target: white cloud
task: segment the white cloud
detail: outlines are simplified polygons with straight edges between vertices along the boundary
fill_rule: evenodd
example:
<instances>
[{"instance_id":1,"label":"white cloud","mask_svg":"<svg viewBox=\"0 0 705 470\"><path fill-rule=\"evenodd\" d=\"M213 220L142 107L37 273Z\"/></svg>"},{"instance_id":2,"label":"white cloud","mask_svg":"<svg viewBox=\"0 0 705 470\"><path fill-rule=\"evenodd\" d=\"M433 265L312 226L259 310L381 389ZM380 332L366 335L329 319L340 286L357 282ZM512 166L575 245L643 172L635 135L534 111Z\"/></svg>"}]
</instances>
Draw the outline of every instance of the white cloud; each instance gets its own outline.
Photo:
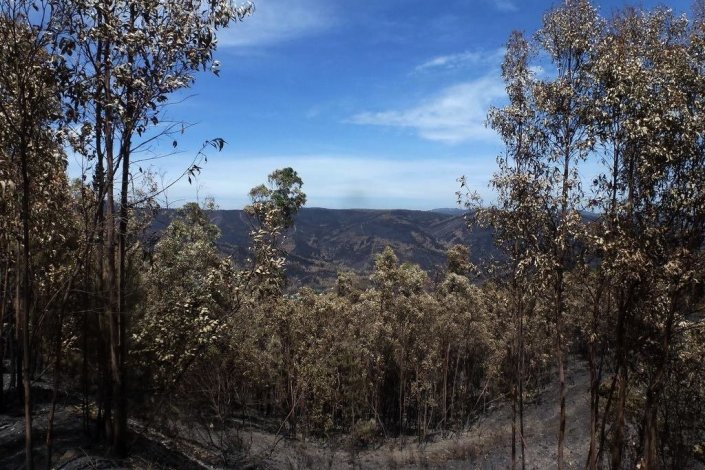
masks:
<instances>
[{"instance_id":1,"label":"white cloud","mask_svg":"<svg viewBox=\"0 0 705 470\"><path fill-rule=\"evenodd\" d=\"M505 48L500 48L492 52L478 51L468 51L460 53L440 56L431 59L416 67L415 71L419 72L434 69L455 69L467 66L485 65L494 66L500 63L505 55Z\"/></svg>"},{"instance_id":2,"label":"white cloud","mask_svg":"<svg viewBox=\"0 0 705 470\"><path fill-rule=\"evenodd\" d=\"M487 184L494 166L494 158L489 152L487 156L431 158L415 160L403 160L381 156L303 155L259 156L219 155L208 160L193 187L183 180L169 191L169 199L175 207L196 198L196 187L201 198L212 195L223 208L230 209L242 208L248 201L246 196L250 188L265 181L268 174L275 169L290 166L294 168L303 179L309 207L348 208L390 208L431 209L437 207L453 207L455 203L455 193L459 188L457 178L463 174L472 175L471 184L488 195Z\"/></svg>"},{"instance_id":3,"label":"white cloud","mask_svg":"<svg viewBox=\"0 0 705 470\"><path fill-rule=\"evenodd\" d=\"M218 46L243 48L273 45L296 38L321 32L333 26L335 22L334 16L326 2L319 0L299 0L295 2L284 0L255 0L255 11L253 15L246 18L243 22L235 24L218 34Z\"/></svg>"},{"instance_id":4,"label":"white cloud","mask_svg":"<svg viewBox=\"0 0 705 470\"><path fill-rule=\"evenodd\" d=\"M437 96L410 109L375 112L363 112L352 117L350 121L356 124L384 126L413 129L424 139L450 144L455 144L476 140L492 140L496 138L494 132L486 128L484 124L489 107L496 103L506 95L504 85L495 74L445 88Z\"/></svg>"},{"instance_id":5,"label":"white cloud","mask_svg":"<svg viewBox=\"0 0 705 470\"><path fill-rule=\"evenodd\" d=\"M507 12L513 12L518 11L518 7L513 0L491 0L492 4L500 11Z\"/></svg>"}]
</instances>

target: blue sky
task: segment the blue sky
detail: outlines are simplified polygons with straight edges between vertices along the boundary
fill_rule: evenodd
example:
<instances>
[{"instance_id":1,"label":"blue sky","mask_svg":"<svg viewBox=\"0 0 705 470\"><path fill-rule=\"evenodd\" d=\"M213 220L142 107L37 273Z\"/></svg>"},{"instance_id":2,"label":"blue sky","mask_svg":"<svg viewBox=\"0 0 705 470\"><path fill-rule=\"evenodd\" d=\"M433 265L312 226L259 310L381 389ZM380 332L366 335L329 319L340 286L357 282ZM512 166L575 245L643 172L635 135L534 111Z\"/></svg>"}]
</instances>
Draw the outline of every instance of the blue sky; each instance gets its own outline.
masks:
<instances>
[{"instance_id":1,"label":"blue sky","mask_svg":"<svg viewBox=\"0 0 705 470\"><path fill-rule=\"evenodd\" d=\"M169 109L169 117L194 124L179 141L180 154L154 162L166 182L182 171L205 138L222 137L228 142L222 153L211 151L199 177L191 186L184 180L170 189L167 202L173 206L212 195L223 209L241 208L247 201L247 192L276 168L291 166L302 176L309 207L426 209L454 206L459 176L464 175L487 200L493 197L486 185L495 167L495 156L503 150L498 139L483 125L489 106L502 104L505 92L498 72L505 42L513 28L533 33L552 2L508 0L445 1L387 0L256 0L256 13L220 35L217 59L223 64L219 78L207 72L197 76L195 85L177 99L190 97ZM605 15L624 4L619 2L594 2ZM687 11L690 2L670 2L675 11ZM650 7L658 2L644 1L638 4ZM170 148L171 140L164 142L165 150Z\"/></svg>"}]
</instances>

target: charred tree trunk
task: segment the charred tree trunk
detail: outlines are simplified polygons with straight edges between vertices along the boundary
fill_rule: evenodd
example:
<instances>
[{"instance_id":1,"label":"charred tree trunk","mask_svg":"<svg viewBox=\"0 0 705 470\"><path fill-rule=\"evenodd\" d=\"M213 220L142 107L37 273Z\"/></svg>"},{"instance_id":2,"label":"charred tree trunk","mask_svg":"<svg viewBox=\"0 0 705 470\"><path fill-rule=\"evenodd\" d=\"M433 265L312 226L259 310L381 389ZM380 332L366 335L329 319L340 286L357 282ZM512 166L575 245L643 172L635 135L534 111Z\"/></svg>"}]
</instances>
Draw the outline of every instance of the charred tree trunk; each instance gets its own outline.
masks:
<instances>
[{"instance_id":1,"label":"charred tree trunk","mask_svg":"<svg viewBox=\"0 0 705 470\"><path fill-rule=\"evenodd\" d=\"M596 359L596 346L592 340L589 344L588 358L590 378L590 439L587 462L586 468L589 470L596 470L597 466L597 424L599 409L599 382L597 374Z\"/></svg>"},{"instance_id":2,"label":"charred tree trunk","mask_svg":"<svg viewBox=\"0 0 705 470\"><path fill-rule=\"evenodd\" d=\"M600 373L598 372L597 357L597 343L599 323L601 314L601 309L602 295L605 284L604 278L600 277L596 291L592 301L593 306L592 329L591 336L588 340L588 365L590 377L590 441L586 466L587 470L597 470L598 454L597 434L599 419L599 407L600 397L599 393L600 381Z\"/></svg>"},{"instance_id":3,"label":"charred tree trunk","mask_svg":"<svg viewBox=\"0 0 705 470\"><path fill-rule=\"evenodd\" d=\"M521 453L521 468L524 470L526 465L525 452L526 448L524 436L524 402L523 398L525 366L525 351L524 328L524 314L525 314L523 302L520 306L519 327L519 340L518 381L518 386L519 426L519 433Z\"/></svg>"},{"instance_id":4,"label":"charred tree trunk","mask_svg":"<svg viewBox=\"0 0 705 470\"><path fill-rule=\"evenodd\" d=\"M58 394L61 370L61 360L63 336L63 315L62 311L64 304L60 308L58 316L58 326L55 340L54 351L54 363L52 395L51 403L47 427L46 446L46 466L47 470L51 469L54 436L53 436L55 412ZM65 299L69 295L67 290Z\"/></svg>"},{"instance_id":5,"label":"charred tree trunk","mask_svg":"<svg viewBox=\"0 0 705 470\"><path fill-rule=\"evenodd\" d=\"M10 258L9 254L10 246L6 244L7 252L7 262L4 269L4 273L2 281L2 295L0 298L0 412L4 411L5 405L4 382L4 375L5 371L4 364L6 349L10 348L9 341L6 340L6 334L9 339L9 330L7 333L3 327L7 310L7 299L10 298L9 292L10 290Z\"/></svg>"},{"instance_id":6,"label":"charred tree trunk","mask_svg":"<svg viewBox=\"0 0 705 470\"><path fill-rule=\"evenodd\" d=\"M32 409L30 367L31 363L30 336L31 286L30 265L31 261L30 250L30 218L31 214L30 195L29 157L27 137L23 135L20 142L20 152L22 183L22 206L21 210L22 228L22 285L21 310L22 320L21 324L22 334L22 377L24 393L25 441L25 465L28 470L33 470L32 433ZM26 129L27 125L22 127Z\"/></svg>"},{"instance_id":7,"label":"charred tree trunk","mask_svg":"<svg viewBox=\"0 0 705 470\"><path fill-rule=\"evenodd\" d=\"M117 373L113 377L113 395L116 400L113 441L113 445L116 453L121 456L126 455L127 408L125 362L127 351L126 335L127 307L126 297L127 293L127 249L128 211L129 173L130 145L129 130L123 140L121 150L122 175L118 235L119 275L118 305L119 309L116 316L117 326L116 344L111 345L116 350L114 354L117 358Z\"/></svg>"},{"instance_id":8,"label":"charred tree trunk","mask_svg":"<svg viewBox=\"0 0 705 470\"><path fill-rule=\"evenodd\" d=\"M674 320L677 307L677 299L682 293L677 292L672 295L671 304L666 322L662 340L661 348L655 373L647 390L643 421L643 439L642 446L643 450L642 463L644 469L656 469L661 467L658 461L658 418L657 413L663 391L671 341Z\"/></svg>"},{"instance_id":9,"label":"charred tree trunk","mask_svg":"<svg viewBox=\"0 0 705 470\"><path fill-rule=\"evenodd\" d=\"M512 431L512 435L511 442L512 440L511 451L511 469L516 470L517 464L517 447L516 443L517 439L517 391L516 376L514 382L512 385L512 426L511 424Z\"/></svg>"},{"instance_id":10,"label":"charred tree trunk","mask_svg":"<svg viewBox=\"0 0 705 470\"><path fill-rule=\"evenodd\" d=\"M621 468L623 457L623 453L625 436L625 420L626 404L628 389L628 370L627 355L628 351L626 333L628 318L634 291L636 287L633 282L627 287L626 292L622 293L622 298L619 304L617 323L615 356L616 371L617 397L615 413L616 412L611 450L611 469L617 469Z\"/></svg>"},{"instance_id":11,"label":"charred tree trunk","mask_svg":"<svg viewBox=\"0 0 705 470\"><path fill-rule=\"evenodd\" d=\"M563 337L563 274L561 270L557 281L556 292L556 316L555 320L556 324L556 346L559 389L559 407L560 405L559 418L558 446L557 453L557 464L558 470L563 470L564 466L564 448L566 417L566 402L565 379L565 363Z\"/></svg>"}]
</instances>

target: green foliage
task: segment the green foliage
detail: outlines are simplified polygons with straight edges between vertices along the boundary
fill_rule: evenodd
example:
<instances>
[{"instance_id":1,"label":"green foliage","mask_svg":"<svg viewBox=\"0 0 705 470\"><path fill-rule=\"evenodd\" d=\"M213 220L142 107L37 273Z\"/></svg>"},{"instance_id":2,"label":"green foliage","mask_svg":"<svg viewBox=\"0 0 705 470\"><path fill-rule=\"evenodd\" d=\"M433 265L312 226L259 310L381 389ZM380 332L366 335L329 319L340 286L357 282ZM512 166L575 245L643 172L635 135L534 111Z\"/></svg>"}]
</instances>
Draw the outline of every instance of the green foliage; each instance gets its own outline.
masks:
<instances>
[{"instance_id":1,"label":"green foliage","mask_svg":"<svg viewBox=\"0 0 705 470\"><path fill-rule=\"evenodd\" d=\"M303 182L294 169L289 167L273 171L268 177L269 186L261 185L252 188L249 193L252 204L244 208L246 212L256 219L260 225L275 226L287 229L293 225L293 217L306 202L306 196L301 189Z\"/></svg>"},{"instance_id":2,"label":"green foliage","mask_svg":"<svg viewBox=\"0 0 705 470\"><path fill-rule=\"evenodd\" d=\"M234 298L237 281L236 273L229 259L221 257L216 245L220 230L208 219L207 213L195 204L187 204L170 224L154 248L145 270L142 282L143 298L139 308L141 314L133 330L134 352L135 359L142 368L149 368L151 378L159 386L169 386L196 357L209 347L216 344L222 337L226 318L234 308Z\"/></svg>"},{"instance_id":3,"label":"green foliage","mask_svg":"<svg viewBox=\"0 0 705 470\"><path fill-rule=\"evenodd\" d=\"M245 212L251 217L253 227L250 233L252 243L250 247L251 254L253 283L259 293L262 297L280 294L285 286L285 257L280 245L285 237L285 231L293 225L293 218L298 211L306 203L306 196L301 189L303 182L296 172L291 168L285 168L272 172L268 178L269 186L261 185L254 187L250 191L251 204L245 207Z\"/></svg>"}]
</instances>

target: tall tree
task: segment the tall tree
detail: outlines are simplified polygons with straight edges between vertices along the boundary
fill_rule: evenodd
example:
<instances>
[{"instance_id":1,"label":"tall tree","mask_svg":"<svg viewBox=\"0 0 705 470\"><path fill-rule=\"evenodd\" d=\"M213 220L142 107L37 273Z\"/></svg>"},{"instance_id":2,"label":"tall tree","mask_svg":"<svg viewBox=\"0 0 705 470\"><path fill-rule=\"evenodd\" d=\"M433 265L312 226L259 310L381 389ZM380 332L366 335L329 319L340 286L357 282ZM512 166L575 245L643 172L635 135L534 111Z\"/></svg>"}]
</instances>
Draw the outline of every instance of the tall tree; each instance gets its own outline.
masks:
<instances>
[{"instance_id":1,"label":"tall tree","mask_svg":"<svg viewBox=\"0 0 705 470\"><path fill-rule=\"evenodd\" d=\"M491 182L499 194L498 207L479 212L480 219L498 228L498 240L509 255L513 297L513 315L517 320L516 361L516 389L521 388L523 371L523 327L526 313L537 300L546 301L550 321L554 326L555 355L557 362L560 408L557 453L558 469L564 468L565 410L565 376L567 348L566 307L566 276L576 263L575 244L584 231L579 211L583 206L583 194L578 170L593 146L585 116L589 101L591 78L587 71L592 51L603 27L595 9L588 0L568 0L547 13L532 45L518 33L513 33L508 44L503 73L510 105L490 112L488 122L502 137L506 146L506 155L498 159L500 169ZM529 60L531 47L549 57L551 73L537 80L533 75ZM526 283L530 278L533 289ZM523 403L519 400L520 415ZM524 295L531 292L533 298Z\"/></svg>"},{"instance_id":2,"label":"tall tree","mask_svg":"<svg viewBox=\"0 0 705 470\"><path fill-rule=\"evenodd\" d=\"M252 242L250 249L252 256L253 287L259 291L262 296L276 295L281 294L286 282L285 269L285 257L281 246L286 230L292 227L294 223L294 216L306 202L306 195L302 190L303 182L294 169L289 167L276 170L268 176L268 183L259 185L251 189L249 195L252 203L244 208L250 219L252 227L250 234Z\"/></svg>"},{"instance_id":3,"label":"tall tree","mask_svg":"<svg viewBox=\"0 0 705 470\"><path fill-rule=\"evenodd\" d=\"M541 233L540 223L541 203L540 196L541 172L535 167L537 155L542 149L542 143L537 125L533 89L536 80L530 66L531 46L521 33L513 32L508 42L502 73L510 103L504 108L491 110L488 117L488 124L501 135L506 147L505 154L497 159L499 169L490 182L499 195L497 207L477 210L476 217L479 222L494 227L497 243L507 255L509 265L506 269L511 300L510 310L514 323L515 338L510 351L515 370L512 388L514 418L512 428L512 468L516 468L516 412L518 404L519 428L518 439L521 450L521 467L525 469L525 447L523 413L524 355L524 326L527 306L531 304L532 287L529 281L532 271L531 254L537 247L537 234Z\"/></svg>"},{"instance_id":4,"label":"tall tree","mask_svg":"<svg viewBox=\"0 0 705 470\"><path fill-rule=\"evenodd\" d=\"M687 319L697 299L693 267L701 255L703 212L701 185L703 163L700 137L696 131L702 118L702 104L698 98L702 80L702 55L698 53L700 39L698 22L689 29L687 18L674 16L667 8L645 11L631 8L618 13L609 23L609 29L596 51L591 68L594 82L593 130L602 150L603 169L594 181L592 207L600 210L602 217L592 243L601 262L599 278L615 300L614 377L612 387L617 393L611 448L611 463L614 469L624 465L628 413L626 403L630 394L644 394L640 450L641 464L648 468L657 468L657 409L664 389L664 378L669 370L674 347L678 344L676 323ZM642 355L643 366L638 366L628 359ZM598 456L591 454L591 468L595 468ZM610 409L611 392L605 409Z\"/></svg>"},{"instance_id":5,"label":"tall tree","mask_svg":"<svg viewBox=\"0 0 705 470\"><path fill-rule=\"evenodd\" d=\"M559 470L564 468L564 445L566 421L565 393L566 327L565 276L575 262L575 239L583 233L582 220L579 210L583 207L583 195L577 167L586 157L592 146L585 118L585 108L591 105L589 97L590 77L587 70L591 52L603 26L590 0L567 0L564 4L545 15L543 26L537 34L536 41L549 56L557 74L553 81L540 81L535 88L537 117L541 125L541 133L545 143L545 151L539 157L539 164L544 174L546 186L544 206L549 224L545 227L546 245L539 253L538 264L545 277L547 290L552 293L552 313L555 330L555 342L558 372L560 409L557 460Z\"/></svg>"},{"instance_id":6,"label":"tall tree","mask_svg":"<svg viewBox=\"0 0 705 470\"><path fill-rule=\"evenodd\" d=\"M156 134L150 132L160 121L162 106L173 92L192 84L195 71L206 69L212 60L216 45L216 30L242 19L253 11L253 5L235 6L228 1L186 2L173 0L153 1L71 1L57 0L52 3L52 14L59 18L65 33L56 35L55 39L66 62L72 65L72 80L65 96L69 116L78 124L75 138L76 148L89 162L95 162L94 180L96 185L98 231L104 239L99 268L103 277L99 284L105 294L104 307L107 330L111 390L106 390L115 409L112 424L112 448L117 455L125 455L127 414L125 365L128 339L126 335L130 304L127 288L128 271L127 257L130 208L131 157L134 150L146 141L154 139Z\"/></svg>"},{"instance_id":7,"label":"tall tree","mask_svg":"<svg viewBox=\"0 0 705 470\"><path fill-rule=\"evenodd\" d=\"M8 181L13 181L19 197L18 211L20 231L17 241L16 267L15 271L17 286L16 320L15 324L21 338L23 397L24 401L26 469L33 468L32 443L32 410L30 369L33 359L30 340L31 334L31 314L35 300L32 269L33 259L32 233L36 215L34 198L43 169L58 170L51 160L62 162L57 136L51 128L59 113L55 76L48 51L50 36L46 35L43 17L37 20L37 5L32 2L14 1L3 1L0 5L0 84L0 118L3 130L0 134L1 155L11 163Z\"/></svg>"},{"instance_id":8,"label":"tall tree","mask_svg":"<svg viewBox=\"0 0 705 470\"><path fill-rule=\"evenodd\" d=\"M578 322L584 329L591 380L591 420L587 468L600 467L606 435L611 435L611 466L618 469L632 458L648 469L664 465L664 456L657 456L662 436L658 409L665 409L663 401L668 373L677 370L677 351L687 344L678 325L686 325L701 296L696 266L702 255L703 220L701 119L702 115L702 19L690 22L666 9L645 11L627 7L608 21L599 18L589 1L569 1L547 13L533 44L550 58L550 69L540 81L531 78L524 51L529 48L512 35L504 68L510 105L490 113L489 122L508 145L493 184L499 195L499 207L477 213L494 226L511 260L519 260L513 270L523 282L529 272L535 282L534 299L547 306L555 331L555 350L558 361L560 400L558 467L562 468L565 421L565 360L571 335L566 320L572 309L591 307L591 319ZM605 405L601 407L599 391L603 366L614 371ZM595 167L592 192L587 199L581 183ZM584 207L599 212L599 219L589 223L578 211ZM626 407L631 398L644 405L636 414ZM629 436L637 426L639 436ZM531 143L522 151L522 142Z\"/></svg>"},{"instance_id":9,"label":"tall tree","mask_svg":"<svg viewBox=\"0 0 705 470\"><path fill-rule=\"evenodd\" d=\"M176 381L183 376L192 363L200 358L204 350L213 345L220 339L227 317L235 314L237 309L233 297L236 286L235 271L230 259L221 256L216 246L221 231L209 220L208 207L202 208L192 202L180 209L152 250L142 281L144 293L141 303L142 314L138 317L134 337L136 343L134 353L135 361L147 376L145 383L152 383L159 392L170 392Z\"/></svg>"}]
</instances>

